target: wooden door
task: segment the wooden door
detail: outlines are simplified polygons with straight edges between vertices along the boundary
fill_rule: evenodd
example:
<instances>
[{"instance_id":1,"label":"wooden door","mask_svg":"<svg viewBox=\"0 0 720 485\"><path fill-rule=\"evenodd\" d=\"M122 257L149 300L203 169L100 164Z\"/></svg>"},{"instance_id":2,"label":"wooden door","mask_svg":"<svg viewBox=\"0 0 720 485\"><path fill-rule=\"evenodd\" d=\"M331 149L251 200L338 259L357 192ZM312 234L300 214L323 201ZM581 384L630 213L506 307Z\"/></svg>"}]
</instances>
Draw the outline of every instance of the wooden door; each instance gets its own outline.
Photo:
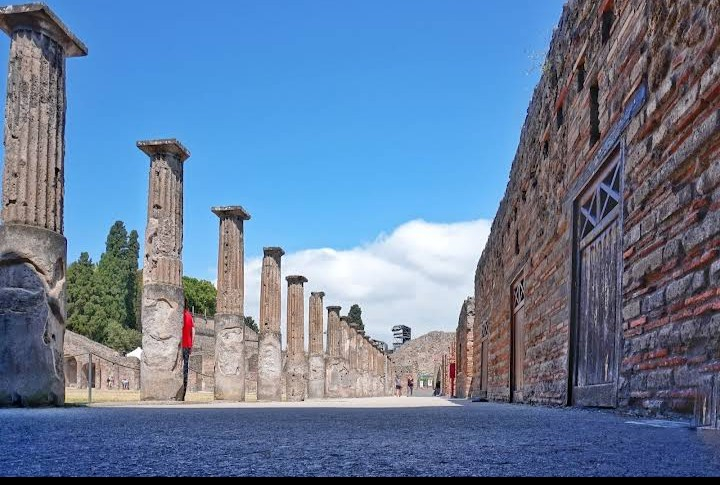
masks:
<instances>
[{"instance_id":1,"label":"wooden door","mask_svg":"<svg viewBox=\"0 0 720 485\"><path fill-rule=\"evenodd\" d=\"M511 402L523 402L524 364L526 351L525 346L525 293L524 280L521 280L513 286L513 311L511 335L512 348L511 349Z\"/></svg>"},{"instance_id":2,"label":"wooden door","mask_svg":"<svg viewBox=\"0 0 720 485\"><path fill-rule=\"evenodd\" d=\"M484 320L481 326L480 345L479 357L480 357L480 398L487 398L488 384L488 357L489 335L489 320Z\"/></svg>"},{"instance_id":3,"label":"wooden door","mask_svg":"<svg viewBox=\"0 0 720 485\"><path fill-rule=\"evenodd\" d=\"M576 302L574 366L572 397L574 405L596 407L615 407L617 402L618 374L618 360L620 340L619 311L622 231L621 220L621 175L622 171L619 155L600 174L579 200L576 221L576 271L575 280Z\"/></svg>"}]
</instances>

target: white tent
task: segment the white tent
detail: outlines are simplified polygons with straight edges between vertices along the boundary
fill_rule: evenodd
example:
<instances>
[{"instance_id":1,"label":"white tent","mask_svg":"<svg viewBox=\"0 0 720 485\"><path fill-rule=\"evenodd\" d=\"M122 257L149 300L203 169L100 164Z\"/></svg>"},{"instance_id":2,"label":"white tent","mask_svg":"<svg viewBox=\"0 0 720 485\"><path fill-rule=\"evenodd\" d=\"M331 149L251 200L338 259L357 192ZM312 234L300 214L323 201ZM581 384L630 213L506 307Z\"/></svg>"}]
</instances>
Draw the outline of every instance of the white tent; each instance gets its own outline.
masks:
<instances>
[{"instance_id":1,"label":"white tent","mask_svg":"<svg viewBox=\"0 0 720 485\"><path fill-rule=\"evenodd\" d=\"M138 347L138 348L131 352L127 354L126 353L126 357L135 357L139 360L141 359L142 355L142 348Z\"/></svg>"}]
</instances>

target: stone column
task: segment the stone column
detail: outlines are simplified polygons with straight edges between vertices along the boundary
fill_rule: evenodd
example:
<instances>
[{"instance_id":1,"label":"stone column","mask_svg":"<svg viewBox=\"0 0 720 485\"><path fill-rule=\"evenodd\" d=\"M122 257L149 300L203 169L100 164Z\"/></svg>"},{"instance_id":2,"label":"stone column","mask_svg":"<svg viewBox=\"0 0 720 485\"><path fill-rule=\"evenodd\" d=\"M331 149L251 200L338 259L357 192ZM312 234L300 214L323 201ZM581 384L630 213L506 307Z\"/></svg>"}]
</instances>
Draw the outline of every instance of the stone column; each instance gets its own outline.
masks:
<instances>
[{"instance_id":1,"label":"stone column","mask_svg":"<svg viewBox=\"0 0 720 485\"><path fill-rule=\"evenodd\" d=\"M305 357L304 342L304 284L309 280L302 276L288 276L286 279L288 283L287 318L288 336L287 340L286 397L287 401L301 401L305 399L307 374L307 361Z\"/></svg>"},{"instance_id":2,"label":"stone column","mask_svg":"<svg viewBox=\"0 0 720 485\"><path fill-rule=\"evenodd\" d=\"M350 346L352 337L351 328L349 324L346 316L341 316L339 328L340 328L340 354L343 359L349 364L351 360L351 353ZM349 365L348 366L349 369L353 366Z\"/></svg>"},{"instance_id":3,"label":"stone column","mask_svg":"<svg viewBox=\"0 0 720 485\"><path fill-rule=\"evenodd\" d=\"M245 401L244 304L244 221L250 220L251 216L240 206L233 207L214 207L211 211L220 218L219 233L217 303L215 318L215 375L214 396L216 400Z\"/></svg>"},{"instance_id":4,"label":"stone column","mask_svg":"<svg viewBox=\"0 0 720 485\"><path fill-rule=\"evenodd\" d=\"M326 308L328 313L327 320L327 348L325 394L326 398L336 398L341 396L342 378L341 376L343 367L342 360L340 357L340 344L339 340L340 330L340 315L341 307L337 306L330 306Z\"/></svg>"},{"instance_id":5,"label":"stone column","mask_svg":"<svg viewBox=\"0 0 720 485\"><path fill-rule=\"evenodd\" d=\"M87 48L62 23L49 8L41 4L0 7L0 28L11 37L7 86L4 138L5 147L2 186L2 222L0 226L0 405L31 406L64 405L65 395L63 347L66 315L66 279L67 242L63 234L65 122L66 109L65 58L87 56Z\"/></svg>"},{"instance_id":6,"label":"stone column","mask_svg":"<svg viewBox=\"0 0 720 485\"><path fill-rule=\"evenodd\" d=\"M341 306L330 306L326 308L328 312L327 327L327 352L330 357L339 357L341 353L340 336L340 316Z\"/></svg>"},{"instance_id":7,"label":"stone column","mask_svg":"<svg viewBox=\"0 0 720 485\"><path fill-rule=\"evenodd\" d=\"M323 299L326 293L320 292L312 292L309 303L309 358L308 365L309 369L308 392L309 399L321 399L325 397L325 357L323 347Z\"/></svg>"},{"instance_id":8,"label":"stone column","mask_svg":"<svg viewBox=\"0 0 720 485\"><path fill-rule=\"evenodd\" d=\"M186 148L175 139L138 141L137 147L150 157L148 210L143 271L142 311L141 319L143 328L141 370L141 400L170 400L181 399L183 392L183 370L182 353L180 348L183 322L184 295L182 283L183 211L183 164L190 155Z\"/></svg>"},{"instance_id":9,"label":"stone column","mask_svg":"<svg viewBox=\"0 0 720 485\"><path fill-rule=\"evenodd\" d=\"M258 365L258 372L257 399L263 401L280 401L282 396L282 372L281 323L281 259L284 254L283 249L276 247L264 248L264 256L261 277Z\"/></svg>"}]
</instances>

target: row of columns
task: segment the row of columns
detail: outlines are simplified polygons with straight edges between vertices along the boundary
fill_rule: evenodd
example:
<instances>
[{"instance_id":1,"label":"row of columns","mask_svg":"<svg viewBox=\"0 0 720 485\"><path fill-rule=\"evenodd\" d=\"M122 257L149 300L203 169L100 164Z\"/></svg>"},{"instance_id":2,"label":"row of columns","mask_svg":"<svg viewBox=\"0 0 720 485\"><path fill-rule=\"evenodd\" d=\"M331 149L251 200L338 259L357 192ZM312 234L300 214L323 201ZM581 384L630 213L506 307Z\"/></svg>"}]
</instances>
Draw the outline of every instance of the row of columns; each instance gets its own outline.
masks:
<instances>
[{"instance_id":1,"label":"row of columns","mask_svg":"<svg viewBox=\"0 0 720 485\"><path fill-rule=\"evenodd\" d=\"M64 197L64 154L66 101L65 82L65 58L87 55L87 47L43 4L0 7L0 28L11 37L5 124L5 148L0 235L0 369L13 369L0 377L0 405L63 405L64 397L63 345L66 314L65 303L67 243L63 233ZM328 386L329 364L339 363L344 370L342 394L371 395L383 387L380 379L388 374L389 360L363 336L339 318L340 307L328 307L328 351L323 351L323 293L313 293L310 299L310 349L306 358L304 343L304 276L288 276L288 344L284 375L281 346L280 305L281 248L265 248L262 271L258 368L258 400L281 400L283 376L289 401L338 395ZM149 189L143 262L141 393L142 400L172 400L184 397L181 342L184 300L182 276L184 164L191 154L177 139L137 141L137 147L149 157ZM211 208L220 221L215 357L215 399L243 401L245 393L244 336L244 224L251 216L240 206Z\"/></svg>"}]
</instances>

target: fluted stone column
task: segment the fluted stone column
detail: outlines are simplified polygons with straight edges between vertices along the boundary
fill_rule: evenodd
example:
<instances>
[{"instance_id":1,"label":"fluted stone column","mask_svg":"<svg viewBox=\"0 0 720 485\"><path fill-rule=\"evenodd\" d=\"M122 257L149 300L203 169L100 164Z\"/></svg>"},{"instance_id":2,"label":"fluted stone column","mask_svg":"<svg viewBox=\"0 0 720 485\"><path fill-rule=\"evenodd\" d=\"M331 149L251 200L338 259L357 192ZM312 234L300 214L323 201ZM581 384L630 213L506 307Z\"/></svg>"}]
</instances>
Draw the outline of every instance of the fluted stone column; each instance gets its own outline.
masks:
<instances>
[{"instance_id":1,"label":"fluted stone column","mask_svg":"<svg viewBox=\"0 0 720 485\"><path fill-rule=\"evenodd\" d=\"M325 394L327 398L336 398L341 397L343 362L341 358L340 339L340 315L341 307L337 306L328 306L327 309L328 314L327 319L327 348L326 371Z\"/></svg>"},{"instance_id":2,"label":"fluted stone column","mask_svg":"<svg viewBox=\"0 0 720 485\"><path fill-rule=\"evenodd\" d=\"M183 321L184 293L182 285L183 213L183 164L190 155L186 148L176 139L137 141L138 148L150 157L148 210L143 271L142 311L141 319L143 328L141 370L141 399L146 400L168 400L181 399L183 394L181 341Z\"/></svg>"},{"instance_id":3,"label":"fluted stone column","mask_svg":"<svg viewBox=\"0 0 720 485\"><path fill-rule=\"evenodd\" d=\"M365 393L364 370L364 350L363 348L364 338L359 332L357 328L355 328L354 342L355 350L355 359L356 381L356 397L363 397Z\"/></svg>"},{"instance_id":4,"label":"fluted stone column","mask_svg":"<svg viewBox=\"0 0 720 485\"><path fill-rule=\"evenodd\" d=\"M65 398L63 347L66 315L66 279L67 243L63 234L65 122L66 111L65 58L87 55L87 48L62 23L48 7L40 4L0 7L0 28L11 37L5 115L4 144L5 148L2 187L2 221L0 228L0 406L26 406L63 405Z\"/></svg>"},{"instance_id":5,"label":"fluted stone column","mask_svg":"<svg viewBox=\"0 0 720 485\"><path fill-rule=\"evenodd\" d=\"M347 370L343 375L342 398L355 397L356 385L356 377L357 373L355 367L355 341L354 339L355 331L350 324L347 316L340 317L341 349L341 355L343 360L343 364Z\"/></svg>"},{"instance_id":6,"label":"fluted stone column","mask_svg":"<svg viewBox=\"0 0 720 485\"><path fill-rule=\"evenodd\" d=\"M280 401L282 396L282 371L283 367L281 341L281 258L285 253L280 247L269 247L264 249L264 256L261 275L261 282L259 336L257 399L263 401Z\"/></svg>"},{"instance_id":7,"label":"fluted stone column","mask_svg":"<svg viewBox=\"0 0 720 485\"><path fill-rule=\"evenodd\" d=\"M287 324L288 330L286 366L286 400L295 402L304 400L306 396L307 368L307 361L305 357L304 342L304 284L309 280L302 276L288 276L286 279L288 283L287 310Z\"/></svg>"},{"instance_id":8,"label":"fluted stone column","mask_svg":"<svg viewBox=\"0 0 720 485\"><path fill-rule=\"evenodd\" d=\"M341 306L330 306L326 308L328 312L327 331L328 336L327 340L327 352L329 356L335 357L339 357L341 353L340 324L340 316Z\"/></svg>"},{"instance_id":9,"label":"fluted stone column","mask_svg":"<svg viewBox=\"0 0 720 485\"><path fill-rule=\"evenodd\" d=\"M244 293L244 221L250 220L251 216L241 206L232 207L215 207L211 211L220 218L219 234L217 304L215 319L215 373L214 396L216 400L245 401Z\"/></svg>"},{"instance_id":10,"label":"fluted stone column","mask_svg":"<svg viewBox=\"0 0 720 485\"><path fill-rule=\"evenodd\" d=\"M323 347L323 299L326 293L320 292L312 292L309 302L309 357L308 366L309 370L308 387L308 397L311 399L321 399L325 397L325 381L326 377L325 362L325 357Z\"/></svg>"}]
</instances>

